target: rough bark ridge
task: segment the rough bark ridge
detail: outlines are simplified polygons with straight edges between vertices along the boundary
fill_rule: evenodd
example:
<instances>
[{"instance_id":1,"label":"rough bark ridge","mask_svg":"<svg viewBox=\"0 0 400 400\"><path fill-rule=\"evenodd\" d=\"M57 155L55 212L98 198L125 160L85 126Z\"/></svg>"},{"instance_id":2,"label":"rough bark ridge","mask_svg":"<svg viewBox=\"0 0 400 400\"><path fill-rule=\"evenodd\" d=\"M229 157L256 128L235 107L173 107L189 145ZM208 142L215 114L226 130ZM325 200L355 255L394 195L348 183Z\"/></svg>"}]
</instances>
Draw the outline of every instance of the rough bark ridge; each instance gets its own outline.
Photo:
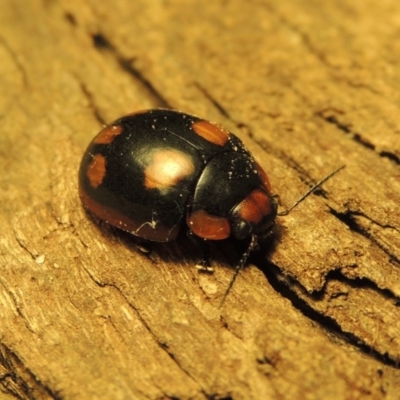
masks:
<instances>
[{"instance_id":1,"label":"rough bark ridge","mask_svg":"<svg viewBox=\"0 0 400 400\"><path fill-rule=\"evenodd\" d=\"M201 8L196 1L113 1L28 1L3 0L0 16L0 111L2 126L0 137L0 395L6 399L296 399L398 399L400 386L400 333L399 316L400 284L400 139L399 122L400 86L399 1L359 0L351 2L305 0L208 2ZM216 248L214 275L199 274L194 267L199 253L185 241L155 246L149 256L138 251L132 238L95 221L83 212L77 194L77 169L82 151L101 125L134 110L167 106L217 121L240 136L267 172L284 208L290 205L316 181L344 163L346 167L286 218L278 218L275 239L242 271L222 310L217 307L232 275L230 244Z\"/></svg>"}]
</instances>

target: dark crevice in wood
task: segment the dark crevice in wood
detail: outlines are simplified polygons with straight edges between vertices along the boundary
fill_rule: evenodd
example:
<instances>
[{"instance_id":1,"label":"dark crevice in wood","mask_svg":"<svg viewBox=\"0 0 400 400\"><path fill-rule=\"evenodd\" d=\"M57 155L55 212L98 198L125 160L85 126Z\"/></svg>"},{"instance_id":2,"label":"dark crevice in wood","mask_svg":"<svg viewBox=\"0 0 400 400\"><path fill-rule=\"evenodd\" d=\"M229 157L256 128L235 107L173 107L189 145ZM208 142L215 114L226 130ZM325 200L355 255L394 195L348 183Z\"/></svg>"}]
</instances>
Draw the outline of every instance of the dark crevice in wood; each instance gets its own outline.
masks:
<instances>
[{"instance_id":1,"label":"dark crevice in wood","mask_svg":"<svg viewBox=\"0 0 400 400\"><path fill-rule=\"evenodd\" d=\"M139 82L153 100L156 107L165 108L173 108L168 102L146 77L143 74L140 70L134 67L134 58L129 59L124 57L120 54L115 46L101 33L97 33L92 35L93 41L94 46L101 51L106 51L113 56L122 69L135 79L135 81Z\"/></svg>"},{"instance_id":2,"label":"dark crevice in wood","mask_svg":"<svg viewBox=\"0 0 400 400\"><path fill-rule=\"evenodd\" d=\"M400 165L400 157L398 155L391 153L387 151L384 151L380 152L381 157L387 158L397 164ZM400 149L396 150L399 152L400 152Z\"/></svg>"},{"instance_id":3,"label":"dark crevice in wood","mask_svg":"<svg viewBox=\"0 0 400 400\"><path fill-rule=\"evenodd\" d=\"M32 259L33 260L35 260L38 255L30 250L28 246L26 244L24 239L20 237L20 235L14 229L14 232L15 238L18 244Z\"/></svg>"},{"instance_id":4,"label":"dark crevice in wood","mask_svg":"<svg viewBox=\"0 0 400 400\"><path fill-rule=\"evenodd\" d=\"M330 317L322 314L301 298L290 288L293 286L301 286L297 281L283 274L278 266L270 262L266 268L260 268L275 291L285 298L289 300L294 307L306 317L317 323L328 332L333 334L347 343L357 348L366 355L384 364L400 370L400 360L391 358L387 353L382 354L370 346L351 332L344 331L337 321ZM349 282L351 281L342 275L338 271L331 276L338 276L339 273L344 281ZM305 295L315 298L321 295L321 293L309 295L303 288ZM260 259L256 265L259 266L266 263ZM365 284L365 282L357 283L352 284Z\"/></svg>"},{"instance_id":5,"label":"dark crevice in wood","mask_svg":"<svg viewBox=\"0 0 400 400\"><path fill-rule=\"evenodd\" d=\"M256 361L258 364L262 365L266 364L269 365L275 369L276 369L276 362L273 360L265 356L261 358L257 358Z\"/></svg>"},{"instance_id":6,"label":"dark crevice in wood","mask_svg":"<svg viewBox=\"0 0 400 400\"><path fill-rule=\"evenodd\" d=\"M322 110L324 111L319 111L315 113L316 116L320 118L326 122L335 126L340 130L346 133L352 133L352 131L349 125L340 122L336 116L331 113L332 112L339 113L341 114L343 112L336 110ZM327 112L330 111L328 115Z\"/></svg>"},{"instance_id":7,"label":"dark crevice in wood","mask_svg":"<svg viewBox=\"0 0 400 400\"><path fill-rule=\"evenodd\" d=\"M350 126L339 121L338 118L333 115L324 115L324 112L319 112L315 114L328 123L333 125L346 134L350 134L352 139L357 143L369 150L376 151L376 146L362 137L360 133L353 132ZM386 158L398 165L400 164L400 157L392 152L386 151L377 152L381 157Z\"/></svg>"},{"instance_id":8,"label":"dark crevice in wood","mask_svg":"<svg viewBox=\"0 0 400 400\"><path fill-rule=\"evenodd\" d=\"M329 210L331 214L332 215L346 225L352 231L362 235L362 236L367 238L370 239L368 232L367 232L354 220L353 215L357 215L356 213L349 211L344 212L339 212L334 209L330 207L329 206Z\"/></svg>"},{"instance_id":9,"label":"dark crevice in wood","mask_svg":"<svg viewBox=\"0 0 400 400\"><path fill-rule=\"evenodd\" d=\"M352 135L352 139L367 149L375 151L375 146L369 142L364 139L363 139L361 135L357 133L353 133Z\"/></svg>"},{"instance_id":10,"label":"dark crevice in wood","mask_svg":"<svg viewBox=\"0 0 400 400\"><path fill-rule=\"evenodd\" d=\"M331 270L326 276L325 280L326 282L324 286L318 293L312 294L312 298L322 297L325 291L326 284L331 280L335 280L344 283L350 287L356 289L370 289L376 292L381 296L387 300L391 300L395 304L400 301L400 299L388 289L382 289L377 286L376 283L367 278L360 278L352 279L347 277L339 270Z\"/></svg>"},{"instance_id":11,"label":"dark crevice in wood","mask_svg":"<svg viewBox=\"0 0 400 400\"><path fill-rule=\"evenodd\" d=\"M105 50L114 51L114 47L111 44L102 34L98 33L99 34L94 34L92 35L93 41L94 46L98 49L101 50Z\"/></svg>"},{"instance_id":12,"label":"dark crevice in wood","mask_svg":"<svg viewBox=\"0 0 400 400\"><path fill-rule=\"evenodd\" d=\"M151 329L152 328L148 327L149 330L159 346L159 347L163 349L168 356L175 364L179 369L185 375L191 380L196 383L196 385L200 386L195 377L190 374L181 364L176 358L174 354L169 350L169 346L165 343L161 343L159 339L157 338L155 334ZM138 312L136 309L134 311ZM143 319L140 316L141 320Z\"/></svg>"},{"instance_id":13,"label":"dark crevice in wood","mask_svg":"<svg viewBox=\"0 0 400 400\"><path fill-rule=\"evenodd\" d=\"M101 115L100 111L96 105L94 101L93 96L86 86L82 81L79 81L81 89L84 95L87 99L95 117L98 122L102 125L107 125L107 123Z\"/></svg>"},{"instance_id":14,"label":"dark crevice in wood","mask_svg":"<svg viewBox=\"0 0 400 400\"><path fill-rule=\"evenodd\" d=\"M20 302L16 294L6 286L6 285L1 279L0 283L9 296L12 301L17 312L21 319L24 323L27 329L33 334L35 334L35 330L32 327L28 319L23 311L20 306Z\"/></svg>"},{"instance_id":15,"label":"dark crevice in wood","mask_svg":"<svg viewBox=\"0 0 400 400\"><path fill-rule=\"evenodd\" d=\"M73 26L77 26L77 22L75 16L72 14L68 12L67 11L64 15L65 18L68 22L69 23Z\"/></svg>"},{"instance_id":16,"label":"dark crevice in wood","mask_svg":"<svg viewBox=\"0 0 400 400\"><path fill-rule=\"evenodd\" d=\"M13 396L18 399L27 399L32 400L40 398L41 399L48 399L61 400L62 398L59 392L51 390L50 388L42 383L39 378L32 373L23 363L16 353L12 351L4 344L0 344L0 365L4 371L0 377L0 383L1 391Z\"/></svg>"},{"instance_id":17,"label":"dark crevice in wood","mask_svg":"<svg viewBox=\"0 0 400 400\"><path fill-rule=\"evenodd\" d=\"M393 254L389 252L387 248L383 247L381 243L375 239L376 238L356 222L353 216L361 216L365 218L384 229L384 228L388 228L397 229L393 226L384 226L374 221L368 216L362 213L358 213L349 211L342 213L339 212L330 207L329 208L330 212L334 217L338 219L351 229L354 232L359 234L367 239L372 242L387 255L390 259L395 261L398 264L400 264L400 260Z\"/></svg>"},{"instance_id":18,"label":"dark crevice in wood","mask_svg":"<svg viewBox=\"0 0 400 400\"><path fill-rule=\"evenodd\" d=\"M222 115L226 118L230 120L232 120L231 116L230 115L227 111L225 107L224 107L207 91L205 87L203 87L200 83L196 82L193 83L213 105L219 112Z\"/></svg>"}]
</instances>

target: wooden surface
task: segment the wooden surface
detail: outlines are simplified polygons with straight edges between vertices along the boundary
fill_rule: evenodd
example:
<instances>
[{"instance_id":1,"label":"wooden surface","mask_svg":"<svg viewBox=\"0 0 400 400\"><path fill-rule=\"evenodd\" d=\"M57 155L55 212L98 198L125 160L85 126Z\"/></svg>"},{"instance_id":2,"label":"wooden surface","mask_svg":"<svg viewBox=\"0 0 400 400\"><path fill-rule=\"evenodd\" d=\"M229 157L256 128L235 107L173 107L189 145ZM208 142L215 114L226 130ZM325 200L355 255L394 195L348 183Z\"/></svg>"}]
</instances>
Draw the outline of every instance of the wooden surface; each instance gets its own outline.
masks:
<instances>
[{"instance_id":1,"label":"wooden surface","mask_svg":"<svg viewBox=\"0 0 400 400\"><path fill-rule=\"evenodd\" d=\"M314 0L195 1L96 1L2 0L0 18L0 211L0 399L399 399L400 387L400 168L400 40L400 3L395 0L378 1L367 0L322 2ZM132 237L98 223L83 212L77 193L77 168L86 145L104 124L134 110L169 106L218 122L239 135L266 170L283 207L289 206L315 182L344 163L347 167L286 217L278 218L275 240L258 254L238 278L222 309L217 307L232 275L230 250L216 248L215 274L200 274L194 267L200 254L186 241L154 246L150 256L139 252Z\"/></svg>"}]
</instances>

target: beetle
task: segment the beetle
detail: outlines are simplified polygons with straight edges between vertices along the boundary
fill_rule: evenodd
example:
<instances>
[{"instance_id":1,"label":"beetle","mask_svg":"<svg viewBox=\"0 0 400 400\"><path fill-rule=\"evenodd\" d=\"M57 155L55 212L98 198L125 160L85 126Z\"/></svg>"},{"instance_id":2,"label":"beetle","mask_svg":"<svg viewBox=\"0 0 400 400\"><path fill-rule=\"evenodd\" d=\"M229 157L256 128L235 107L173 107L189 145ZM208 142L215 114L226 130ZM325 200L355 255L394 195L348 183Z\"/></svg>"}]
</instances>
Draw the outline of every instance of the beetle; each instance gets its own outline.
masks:
<instances>
[{"instance_id":1,"label":"beetle","mask_svg":"<svg viewBox=\"0 0 400 400\"><path fill-rule=\"evenodd\" d=\"M102 220L134 235L151 241L166 242L174 240L184 227L193 236L204 242L221 240L231 237L241 240L249 239L249 243L236 268L234 276L224 297L229 291L240 269L245 265L250 254L257 245L258 240L269 235L273 228L278 206L266 173L237 136L217 125L196 116L169 109L152 109L129 114L104 127L90 143L83 156L79 171L79 194L85 208ZM201 266L207 269L210 264L210 259L204 250Z\"/></svg>"}]
</instances>

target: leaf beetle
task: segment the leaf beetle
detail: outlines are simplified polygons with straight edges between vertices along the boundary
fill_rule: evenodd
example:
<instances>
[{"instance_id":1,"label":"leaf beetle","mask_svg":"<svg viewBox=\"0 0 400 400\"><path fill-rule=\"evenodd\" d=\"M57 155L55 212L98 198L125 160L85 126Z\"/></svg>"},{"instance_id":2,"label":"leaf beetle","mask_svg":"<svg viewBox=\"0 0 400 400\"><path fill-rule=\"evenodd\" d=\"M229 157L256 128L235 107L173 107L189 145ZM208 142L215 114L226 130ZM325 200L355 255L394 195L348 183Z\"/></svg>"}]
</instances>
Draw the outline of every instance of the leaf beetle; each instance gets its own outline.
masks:
<instances>
[{"instance_id":1,"label":"leaf beetle","mask_svg":"<svg viewBox=\"0 0 400 400\"><path fill-rule=\"evenodd\" d=\"M114 226L137 236L151 241L166 242L175 240L180 230L186 226L190 234L206 242L233 237L240 240L249 239L250 244L237 265L234 276L223 298L222 303L231 288L239 270L245 265L250 254L257 245L258 239L269 235L272 231L278 207L267 175L238 137L217 125L195 116L168 109L155 109L136 112L123 117L104 127L92 141L84 153L79 170L79 194L85 208L101 219ZM209 264L209 257L203 256L202 264L206 269ZM312 188L299 202L326 180L329 176Z\"/></svg>"}]
</instances>

